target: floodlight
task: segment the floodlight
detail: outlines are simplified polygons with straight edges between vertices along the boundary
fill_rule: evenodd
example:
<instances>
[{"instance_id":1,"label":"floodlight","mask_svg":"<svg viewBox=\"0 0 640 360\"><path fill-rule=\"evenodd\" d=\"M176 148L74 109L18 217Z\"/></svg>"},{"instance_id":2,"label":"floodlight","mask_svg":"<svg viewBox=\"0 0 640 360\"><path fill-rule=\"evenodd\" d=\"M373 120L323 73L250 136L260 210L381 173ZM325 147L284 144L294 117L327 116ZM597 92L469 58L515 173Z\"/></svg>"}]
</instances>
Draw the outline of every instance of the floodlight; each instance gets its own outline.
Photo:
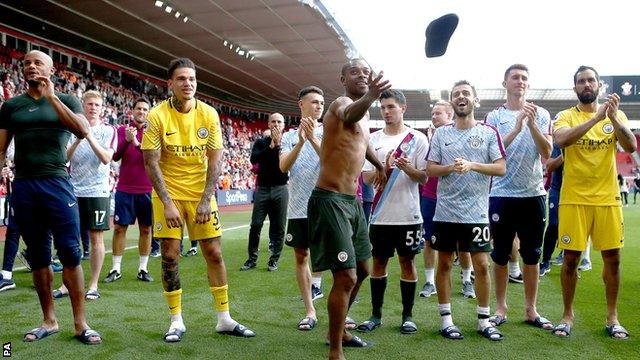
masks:
<instances>
[{"instance_id":1,"label":"floodlight","mask_svg":"<svg viewBox=\"0 0 640 360\"><path fill-rule=\"evenodd\" d=\"M173 9L171 6L167 5L165 8L165 10L167 13L171 13Z\"/></svg>"},{"instance_id":2,"label":"floodlight","mask_svg":"<svg viewBox=\"0 0 640 360\"><path fill-rule=\"evenodd\" d=\"M155 1L155 6L158 7L162 7L163 5L163 1Z\"/></svg>"}]
</instances>

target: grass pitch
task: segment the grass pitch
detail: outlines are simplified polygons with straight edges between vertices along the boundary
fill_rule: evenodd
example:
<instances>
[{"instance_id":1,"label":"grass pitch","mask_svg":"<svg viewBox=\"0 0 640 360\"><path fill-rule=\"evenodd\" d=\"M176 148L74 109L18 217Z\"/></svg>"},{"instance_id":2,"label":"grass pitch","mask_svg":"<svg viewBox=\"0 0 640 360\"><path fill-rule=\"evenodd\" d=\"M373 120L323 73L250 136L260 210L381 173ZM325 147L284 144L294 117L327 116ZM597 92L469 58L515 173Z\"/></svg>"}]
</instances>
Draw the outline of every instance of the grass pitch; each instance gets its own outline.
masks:
<instances>
[{"instance_id":1,"label":"grass pitch","mask_svg":"<svg viewBox=\"0 0 640 360\"><path fill-rule=\"evenodd\" d=\"M150 271L156 281L144 284L136 280L138 258L136 249L127 250L123 260L123 279L113 284L100 283L101 300L86 303L89 324L103 335L103 345L86 347L74 339L69 298L55 301L61 332L40 342L24 344L21 340L27 330L40 325L41 313L29 273L24 270L14 272L17 289L0 293L0 343L11 343L12 357L23 359L149 359L153 358L282 359L325 359L329 348L324 343L327 327L326 299L331 285L331 275L325 272L323 283L325 298L315 301L319 319L317 328L310 332L297 331L296 326L305 313L295 280L293 251L285 245L278 272L266 271L268 256L265 223L258 268L247 272L238 271L245 259L250 212L222 213L223 228L223 251L229 278L231 313L234 318L256 331L257 336L248 340L215 334L216 319L202 255L181 259L180 272L183 289L183 314L188 331L180 344L165 344L162 338L170 323L160 280L160 259L150 259ZM598 252L592 254L593 270L583 273L578 285L575 304L576 318L570 339L558 339L548 332L523 324L523 286L518 284L509 284L509 322L500 328L507 338L496 344L476 334L475 300L464 299L458 292L461 286L459 276L454 276L452 304L454 320L466 336L463 341L444 340L437 332L440 323L435 296L427 299L415 298L414 317L419 329L416 335L400 335L401 307L399 284L399 268L395 260L390 260L388 285L383 312L383 327L361 337L376 344L370 349L344 349L349 359L430 359L475 358L542 359L546 358L579 359L640 359L640 316L637 309L640 287L640 206L625 208L626 245L622 254L622 284L619 299L619 319L632 335L629 341L616 341L606 336L604 329L606 309L601 273L602 263ZM538 303L539 313L555 322L561 318L562 309L558 267L553 267L552 272L541 279ZM350 315L360 322L368 318L370 311L369 281L365 280L360 295L360 302L353 305ZM127 246L135 246L137 239L136 227L130 227ZM105 277L111 266L111 255L107 254L101 276ZM421 256L417 261L419 272L419 289L424 281ZM110 249L111 231L105 234L106 247ZM62 277L56 273L54 286L59 286ZM89 263L83 261L86 276Z\"/></svg>"}]
</instances>

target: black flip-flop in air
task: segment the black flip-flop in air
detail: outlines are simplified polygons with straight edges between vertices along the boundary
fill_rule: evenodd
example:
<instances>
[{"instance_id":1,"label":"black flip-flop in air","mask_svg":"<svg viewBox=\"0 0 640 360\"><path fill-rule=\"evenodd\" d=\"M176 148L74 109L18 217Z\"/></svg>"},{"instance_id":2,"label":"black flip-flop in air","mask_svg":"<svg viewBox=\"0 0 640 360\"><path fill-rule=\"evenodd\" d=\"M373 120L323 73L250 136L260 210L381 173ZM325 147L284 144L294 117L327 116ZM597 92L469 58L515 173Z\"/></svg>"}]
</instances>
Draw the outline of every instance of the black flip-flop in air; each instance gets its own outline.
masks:
<instances>
[{"instance_id":1,"label":"black flip-flop in air","mask_svg":"<svg viewBox=\"0 0 640 360\"><path fill-rule=\"evenodd\" d=\"M445 54L450 39L458 25L459 19L456 14L451 13L438 18L432 21L427 27L425 33L426 38L425 47L425 53L427 58L439 57Z\"/></svg>"}]
</instances>

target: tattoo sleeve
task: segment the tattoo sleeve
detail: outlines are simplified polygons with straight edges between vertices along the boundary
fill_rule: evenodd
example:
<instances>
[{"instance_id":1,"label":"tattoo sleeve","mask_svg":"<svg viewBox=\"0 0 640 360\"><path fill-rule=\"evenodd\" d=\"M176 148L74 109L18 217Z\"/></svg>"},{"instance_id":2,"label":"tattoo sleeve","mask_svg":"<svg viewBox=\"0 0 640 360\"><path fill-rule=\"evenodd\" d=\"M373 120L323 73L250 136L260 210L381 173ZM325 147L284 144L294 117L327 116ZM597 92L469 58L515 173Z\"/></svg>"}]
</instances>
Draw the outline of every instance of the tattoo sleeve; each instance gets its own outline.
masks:
<instances>
[{"instance_id":1,"label":"tattoo sleeve","mask_svg":"<svg viewBox=\"0 0 640 360\"><path fill-rule=\"evenodd\" d=\"M163 256L162 259L161 269L162 271L162 280L165 291L169 292L177 290L181 288L180 280L179 275L179 266L178 259L172 259Z\"/></svg>"},{"instance_id":2,"label":"tattoo sleeve","mask_svg":"<svg viewBox=\"0 0 640 360\"><path fill-rule=\"evenodd\" d=\"M207 169L205 187L202 196L202 200L209 201L214 194L215 193L217 180L220 174L221 167L220 167L222 155L222 150L220 149L207 150L208 165Z\"/></svg>"},{"instance_id":3,"label":"tattoo sleeve","mask_svg":"<svg viewBox=\"0 0 640 360\"><path fill-rule=\"evenodd\" d=\"M159 164L161 154L161 150L143 150L143 155L144 159L145 169L153 185L154 189L163 203L171 202L171 199L167 190Z\"/></svg>"}]
</instances>

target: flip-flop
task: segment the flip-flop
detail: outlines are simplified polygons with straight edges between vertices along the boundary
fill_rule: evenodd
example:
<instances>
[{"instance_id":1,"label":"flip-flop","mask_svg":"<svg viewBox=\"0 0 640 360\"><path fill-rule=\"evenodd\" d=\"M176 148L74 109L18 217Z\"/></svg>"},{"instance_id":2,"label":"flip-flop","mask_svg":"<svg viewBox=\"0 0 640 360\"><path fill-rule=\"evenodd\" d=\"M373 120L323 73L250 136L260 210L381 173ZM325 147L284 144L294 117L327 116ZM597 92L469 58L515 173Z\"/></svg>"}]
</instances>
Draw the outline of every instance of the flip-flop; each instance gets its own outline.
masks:
<instances>
[{"instance_id":1,"label":"flip-flop","mask_svg":"<svg viewBox=\"0 0 640 360\"><path fill-rule=\"evenodd\" d=\"M354 319L351 319L353 318L347 316L345 319L345 329L350 330L354 330L358 326Z\"/></svg>"},{"instance_id":2,"label":"flip-flop","mask_svg":"<svg viewBox=\"0 0 640 360\"><path fill-rule=\"evenodd\" d=\"M362 339L355 335L352 335L352 338L348 341L343 340L342 342L342 346L344 347L361 348L372 347L373 343L362 340ZM325 339L325 345L329 346L331 342L327 339Z\"/></svg>"},{"instance_id":3,"label":"flip-flop","mask_svg":"<svg viewBox=\"0 0 640 360\"><path fill-rule=\"evenodd\" d=\"M305 317L299 322L298 326L298 330L305 331L309 331L314 329L316 325L317 321L318 320L311 317Z\"/></svg>"},{"instance_id":4,"label":"flip-flop","mask_svg":"<svg viewBox=\"0 0 640 360\"><path fill-rule=\"evenodd\" d=\"M369 319L360 324L356 329L357 331L366 333L374 330L382 325L380 321L376 321Z\"/></svg>"},{"instance_id":5,"label":"flip-flop","mask_svg":"<svg viewBox=\"0 0 640 360\"><path fill-rule=\"evenodd\" d=\"M39 327L31 330L24 335L23 340L25 342L33 342L41 340L51 335L55 334L59 332L59 329L53 329L49 330L43 327ZM35 337L32 339L27 339L28 334L29 335L33 335Z\"/></svg>"},{"instance_id":6,"label":"flip-flop","mask_svg":"<svg viewBox=\"0 0 640 360\"><path fill-rule=\"evenodd\" d=\"M495 327L493 326L488 326L481 330L476 331L487 339L494 341L500 341L504 339L504 335Z\"/></svg>"},{"instance_id":7,"label":"flip-flop","mask_svg":"<svg viewBox=\"0 0 640 360\"><path fill-rule=\"evenodd\" d=\"M502 315L497 314L490 317L489 317L488 321L492 324L493 324L493 327L498 327L501 325L506 323L507 322L507 318Z\"/></svg>"},{"instance_id":8,"label":"flip-flop","mask_svg":"<svg viewBox=\"0 0 640 360\"><path fill-rule=\"evenodd\" d=\"M460 340L464 339L464 337L461 331L457 326L453 325L452 325L440 330L439 331L439 332L442 336L448 339L455 340Z\"/></svg>"},{"instance_id":9,"label":"flip-flop","mask_svg":"<svg viewBox=\"0 0 640 360\"><path fill-rule=\"evenodd\" d=\"M59 289L57 289L53 291L52 295L54 299L61 299L69 296L69 294L68 292L64 293Z\"/></svg>"},{"instance_id":10,"label":"flip-flop","mask_svg":"<svg viewBox=\"0 0 640 360\"><path fill-rule=\"evenodd\" d=\"M84 329L80 334L76 335L75 334L75 338L82 342L83 344L90 345L96 345L101 344L102 340L102 338L100 334L96 331L91 329ZM96 341L92 341L89 339L93 337L97 337L100 339Z\"/></svg>"},{"instance_id":11,"label":"flip-flop","mask_svg":"<svg viewBox=\"0 0 640 360\"><path fill-rule=\"evenodd\" d=\"M416 324L412 321L404 321L401 326L400 329L401 334L413 334L417 333L417 328Z\"/></svg>"},{"instance_id":12,"label":"flip-flop","mask_svg":"<svg viewBox=\"0 0 640 360\"><path fill-rule=\"evenodd\" d=\"M608 335L612 338L618 340L625 340L629 339L630 336L628 332L622 325L618 324L614 324L610 325L606 325L605 329ZM618 334L622 334L626 335L624 337L620 337L616 336Z\"/></svg>"},{"instance_id":13,"label":"flip-flop","mask_svg":"<svg viewBox=\"0 0 640 360\"><path fill-rule=\"evenodd\" d=\"M101 297L97 289L96 290L92 289L90 289L86 292L85 297L85 299L88 300L96 300L100 298Z\"/></svg>"},{"instance_id":14,"label":"flip-flop","mask_svg":"<svg viewBox=\"0 0 640 360\"><path fill-rule=\"evenodd\" d=\"M545 330L552 330L554 327L552 323L547 319L541 316L537 316L534 320L525 320L524 322L529 325ZM549 325L549 327L545 327L545 325Z\"/></svg>"},{"instance_id":15,"label":"flip-flop","mask_svg":"<svg viewBox=\"0 0 640 360\"><path fill-rule=\"evenodd\" d=\"M186 330L178 329L174 328L170 328L164 335L164 341L168 343L171 343L180 342ZM177 338L173 338L169 339L170 336L174 336Z\"/></svg>"},{"instance_id":16,"label":"flip-flop","mask_svg":"<svg viewBox=\"0 0 640 360\"><path fill-rule=\"evenodd\" d=\"M562 338L567 338L570 336L571 330L571 325L570 325L566 323L561 323L557 325L551 330L551 331L553 335ZM564 335L560 335L559 332L563 332L566 334Z\"/></svg>"},{"instance_id":17,"label":"flip-flop","mask_svg":"<svg viewBox=\"0 0 640 360\"><path fill-rule=\"evenodd\" d=\"M242 337L253 337L257 334L253 331L243 325L239 323L230 331L228 330L222 331L218 331L218 333L235 336Z\"/></svg>"}]
</instances>

